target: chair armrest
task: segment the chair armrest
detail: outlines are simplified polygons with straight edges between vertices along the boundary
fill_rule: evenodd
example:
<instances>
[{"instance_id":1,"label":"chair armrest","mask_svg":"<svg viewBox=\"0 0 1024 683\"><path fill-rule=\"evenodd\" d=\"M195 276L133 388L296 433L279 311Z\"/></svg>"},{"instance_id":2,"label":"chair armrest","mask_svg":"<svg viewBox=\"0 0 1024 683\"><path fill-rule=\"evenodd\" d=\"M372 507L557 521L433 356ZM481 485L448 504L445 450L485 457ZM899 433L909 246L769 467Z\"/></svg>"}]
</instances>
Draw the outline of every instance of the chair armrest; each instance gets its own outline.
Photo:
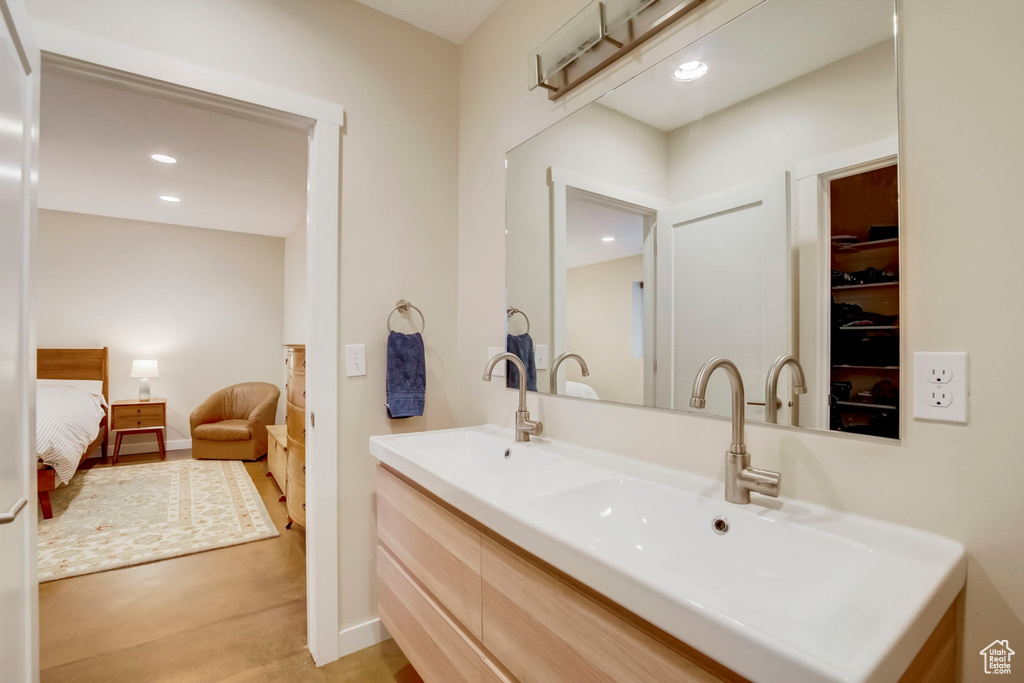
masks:
<instances>
[{"instance_id":1,"label":"chair armrest","mask_svg":"<svg viewBox=\"0 0 1024 683\"><path fill-rule=\"evenodd\" d=\"M253 437L264 452L268 442L267 426L275 423L280 392L276 387L274 392L267 396L248 416L249 430Z\"/></svg>"}]
</instances>

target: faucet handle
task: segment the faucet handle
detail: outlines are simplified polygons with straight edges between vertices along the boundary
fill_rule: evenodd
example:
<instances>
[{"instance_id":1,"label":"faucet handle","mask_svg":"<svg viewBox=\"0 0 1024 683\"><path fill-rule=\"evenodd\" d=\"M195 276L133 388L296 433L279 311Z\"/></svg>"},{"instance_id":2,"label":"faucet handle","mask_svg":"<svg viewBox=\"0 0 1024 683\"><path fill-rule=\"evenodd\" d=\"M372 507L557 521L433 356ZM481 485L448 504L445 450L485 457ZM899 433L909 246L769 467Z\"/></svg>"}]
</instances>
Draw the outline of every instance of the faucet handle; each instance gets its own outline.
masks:
<instances>
[{"instance_id":1,"label":"faucet handle","mask_svg":"<svg viewBox=\"0 0 1024 683\"><path fill-rule=\"evenodd\" d=\"M750 467L748 466L741 471L739 477L741 481L741 485L749 491L775 498L779 495L781 483L781 474L773 471Z\"/></svg>"}]
</instances>

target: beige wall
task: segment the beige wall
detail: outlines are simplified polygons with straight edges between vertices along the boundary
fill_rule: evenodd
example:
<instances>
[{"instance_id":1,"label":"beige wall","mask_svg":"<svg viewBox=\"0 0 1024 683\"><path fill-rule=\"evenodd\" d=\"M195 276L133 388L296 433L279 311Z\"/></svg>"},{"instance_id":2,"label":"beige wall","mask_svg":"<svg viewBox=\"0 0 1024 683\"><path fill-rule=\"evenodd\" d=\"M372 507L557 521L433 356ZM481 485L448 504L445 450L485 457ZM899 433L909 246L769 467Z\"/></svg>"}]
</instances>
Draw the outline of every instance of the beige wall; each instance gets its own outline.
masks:
<instances>
[{"instance_id":1,"label":"beige wall","mask_svg":"<svg viewBox=\"0 0 1024 683\"><path fill-rule=\"evenodd\" d=\"M639 255L567 269L566 318L568 349L578 353L587 361L591 375L585 379L578 364L567 360L563 365L565 379L590 384L602 400L639 404L644 401L644 357L634 357L632 352L633 320L633 283L644 280L643 256Z\"/></svg>"},{"instance_id":2,"label":"beige wall","mask_svg":"<svg viewBox=\"0 0 1024 683\"><path fill-rule=\"evenodd\" d=\"M194 408L216 390L243 381L265 381L281 387L280 348L282 341L284 242L281 238L45 210L39 213L36 285L37 338L39 347L110 347L110 399L137 398L139 380L130 378L132 359L157 359L161 377L151 379L152 395L167 399L168 440L186 448L190 437L188 418ZM136 441L153 443L151 437L137 437Z\"/></svg>"},{"instance_id":3,"label":"beige wall","mask_svg":"<svg viewBox=\"0 0 1024 683\"><path fill-rule=\"evenodd\" d=\"M964 426L905 419L905 439L899 444L754 425L747 432L756 465L783 471L785 495L933 531L964 542L969 556L963 679L981 680L980 649L996 638L1024 643L1024 546L1018 540L1024 517L1020 488L1024 467L1018 448L1024 439L1016 397L1021 376L1013 368L1024 323L1013 304L1024 237L1013 198L1024 181L1024 143L1015 134L1024 94L1013 68L1024 59L1024 45L1016 35L1024 20L1024 2L997 0L979 7L954 0L901 0L902 176L905 303L906 366L914 350L960 350L970 352L970 423ZM676 27L610 68L598 80L553 104L540 92L527 92L522 75L522 58L579 9L576 0L507 0L462 47L460 130L460 422L512 424L514 397L506 389L479 381L484 348L502 341L503 277L489 256L502 253L504 193L503 153L605 91L756 3L751 0L719 0L699 9L694 20ZM530 408L553 438L569 439L720 479L728 423L695 416L533 395Z\"/></svg>"},{"instance_id":4,"label":"beige wall","mask_svg":"<svg viewBox=\"0 0 1024 683\"><path fill-rule=\"evenodd\" d=\"M284 300L283 337L286 344L306 344L307 305L306 224L302 223L286 236L284 242Z\"/></svg>"},{"instance_id":5,"label":"beige wall","mask_svg":"<svg viewBox=\"0 0 1024 683\"><path fill-rule=\"evenodd\" d=\"M368 452L368 437L375 434L453 426L456 418L457 278L458 46L349 0L175 0L171 7L165 0L107 0L98 4L71 0L27 0L33 19L342 104L347 115L342 137L340 243L340 344L366 343L368 376L339 379L341 627L355 626L376 616L373 549L375 543L373 461ZM428 381L425 417L392 422L386 418L384 404L385 319L397 299L405 297L422 309L428 321L426 338Z\"/></svg>"}]
</instances>

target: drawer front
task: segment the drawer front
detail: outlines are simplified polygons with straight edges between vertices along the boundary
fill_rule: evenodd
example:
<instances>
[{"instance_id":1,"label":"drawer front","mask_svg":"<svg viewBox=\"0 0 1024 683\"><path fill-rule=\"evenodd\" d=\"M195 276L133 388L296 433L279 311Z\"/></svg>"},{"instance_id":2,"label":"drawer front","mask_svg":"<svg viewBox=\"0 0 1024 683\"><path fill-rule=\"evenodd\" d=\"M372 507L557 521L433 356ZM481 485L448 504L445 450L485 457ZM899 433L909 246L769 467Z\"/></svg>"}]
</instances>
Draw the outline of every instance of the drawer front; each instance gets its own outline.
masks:
<instances>
[{"instance_id":1,"label":"drawer front","mask_svg":"<svg viewBox=\"0 0 1024 683\"><path fill-rule=\"evenodd\" d=\"M270 438L268 445L268 469L283 493L286 491L287 471L287 450L276 438Z\"/></svg>"},{"instance_id":2,"label":"drawer front","mask_svg":"<svg viewBox=\"0 0 1024 683\"><path fill-rule=\"evenodd\" d=\"M300 482L289 478L287 483L286 500L288 514L292 521L302 526L306 526L306 487Z\"/></svg>"},{"instance_id":3,"label":"drawer front","mask_svg":"<svg viewBox=\"0 0 1024 683\"><path fill-rule=\"evenodd\" d=\"M162 415L158 416L141 416L137 417L133 416L124 417L118 416L114 416L112 430L130 429L146 427L160 427L164 426L164 420Z\"/></svg>"},{"instance_id":4,"label":"drawer front","mask_svg":"<svg viewBox=\"0 0 1024 683\"><path fill-rule=\"evenodd\" d=\"M294 458L304 465L305 463L305 452L304 445L290 438L287 441L287 450L289 462Z\"/></svg>"},{"instance_id":5,"label":"drawer front","mask_svg":"<svg viewBox=\"0 0 1024 683\"><path fill-rule=\"evenodd\" d=\"M143 405L139 406L133 405L117 405L113 406L113 415L115 419L124 418L149 418L153 417L162 418L164 414L164 404L156 404L154 405Z\"/></svg>"},{"instance_id":6,"label":"drawer front","mask_svg":"<svg viewBox=\"0 0 1024 683\"><path fill-rule=\"evenodd\" d=\"M439 609L428 594L424 592L382 546L377 546L378 608L381 620L423 680L429 683L452 683L462 681L469 683L491 683L507 680L490 667L479 649L460 627Z\"/></svg>"},{"instance_id":7,"label":"drawer front","mask_svg":"<svg viewBox=\"0 0 1024 683\"><path fill-rule=\"evenodd\" d=\"M292 441L288 443L294 444L289 450L287 459L288 479L297 481L305 485L306 481L306 464L303 447L298 445Z\"/></svg>"},{"instance_id":8,"label":"drawer front","mask_svg":"<svg viewBox=\"0 0 1024 683\"><path fill-rule=\"evenodd\" d=\"M480 532L382 467L377 468L377 527L380 541L425 589L458 620L468 632L479 638L481 633L481 579Z\"/></svg>"},{"instance_id":9,"label":"drawer front","mask_svg":"<svg viewBox=\"0 0 1024 683\"><path fill-rule=\"evenodd\" d=\"M287 407L286 416L287 434L289 438L303 444L305 443L305 411L290 404Z\"/></svg>"},{"instance_id":10,"label":"drawer front","mask_svg":"<svg viewBox=\"0 0 1024 683\"><path fill-rule=\"evenodd\" d=\"M306 383L304 374L294 374L289 378L286 395L288 403L295 405L297 408L304 409L306 405Z\"/></svg>"},{"instance_id":11,"label":"drawer front","mask_svg":"<svg viewBox=\"0 0 1024 683\"><path fill-rule=\"evenodd\" d=\"M698 663L665 646L601 604L488 537L483 537L483 644L519 681L627 681L639 683L649 681L709 682L743 680L696 652L691 652Z\"/></svg>"},{"instance_id":12,"label":"drawer front","mask_svg":"<svg viewBox=\"0 0 1024 683\"><path fill-rule=\"evenodd\" d=\"M289 348L287 361L289 368L292 373L305 373L306 364L305 353L305 349L293 348Z\"/></svg>"}]
</instances>

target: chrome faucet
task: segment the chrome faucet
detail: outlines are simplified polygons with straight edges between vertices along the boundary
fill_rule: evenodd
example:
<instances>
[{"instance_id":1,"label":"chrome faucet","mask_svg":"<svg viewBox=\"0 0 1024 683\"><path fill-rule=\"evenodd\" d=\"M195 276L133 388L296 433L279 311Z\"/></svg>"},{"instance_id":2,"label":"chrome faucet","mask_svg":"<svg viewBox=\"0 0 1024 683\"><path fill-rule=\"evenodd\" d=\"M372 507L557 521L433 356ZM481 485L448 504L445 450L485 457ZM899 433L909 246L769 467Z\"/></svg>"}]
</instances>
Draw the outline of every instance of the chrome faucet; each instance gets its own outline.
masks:
<instances>
[{"instance_id":1,"label":"chrome faucet","mask_svg":"<svg viewBox=\"0 0 1024 683\"><path fill-rule=\"evenodd\" d=\"M780 489L781 475L775 472L750 467L750 456L747 452L744 441L745 407L743 381L737 366L730 360L720 357L713 357L702 366L695 379L690 402L691 407L701 409L707 405L705 399L707 384L714 371L720 367L724 368L729 378L732 392L732 442L726 456L726 473L725 498L727 502L739 504L749 504L751 491L772 497L777 497Z\"/></svg>"},{"instance_id":2,"label":"chrome faucet","mask_svg":"<svg viewBox=\"0 0 1024 683\"><path fill-rule=\"evenodd\" d=\"M582 376L587 377L590 375L588 366L584 359L578 354L571 352L564 352L557 357L554 361L550 373L550 393L557 396L557 374L560 364L565 360L569 358L575 359L579 363L582 372Z\"/></svg>"},{"instance_id":3,"label":"chrome faucet","mask_svg":"<svg viewBox=\"0 0 1024 683\"><path fill-rule=\"evenodd\" d=\"M490 382L492 372L495 365L502 360L508 360L516 366L519 374L519 404L516 412L515 437L516 442L528 442L531 435L540 436L543 432L543 424L539 421L531 421L526 402L527 371L523 362L519 357L511 353L503 352L492 357L487 364L482 379Z\"/></svg>"},{"instance_id":4,"label":"chrome faucet","mask_svg":"<svg viewBox=\"0 0 1024 683\"><path fill-rule=\"evenodd\" d=\"M788 364L792 366L795 377L795 384L793 388L796 394L807 394L806 381L802 367L797 359L791 355L781 355L775 360L768 373L765 388L765 418L767 423L777 424L779 402L776 400L778 383L782 369Z\"/></svg>"}]
</instances>

